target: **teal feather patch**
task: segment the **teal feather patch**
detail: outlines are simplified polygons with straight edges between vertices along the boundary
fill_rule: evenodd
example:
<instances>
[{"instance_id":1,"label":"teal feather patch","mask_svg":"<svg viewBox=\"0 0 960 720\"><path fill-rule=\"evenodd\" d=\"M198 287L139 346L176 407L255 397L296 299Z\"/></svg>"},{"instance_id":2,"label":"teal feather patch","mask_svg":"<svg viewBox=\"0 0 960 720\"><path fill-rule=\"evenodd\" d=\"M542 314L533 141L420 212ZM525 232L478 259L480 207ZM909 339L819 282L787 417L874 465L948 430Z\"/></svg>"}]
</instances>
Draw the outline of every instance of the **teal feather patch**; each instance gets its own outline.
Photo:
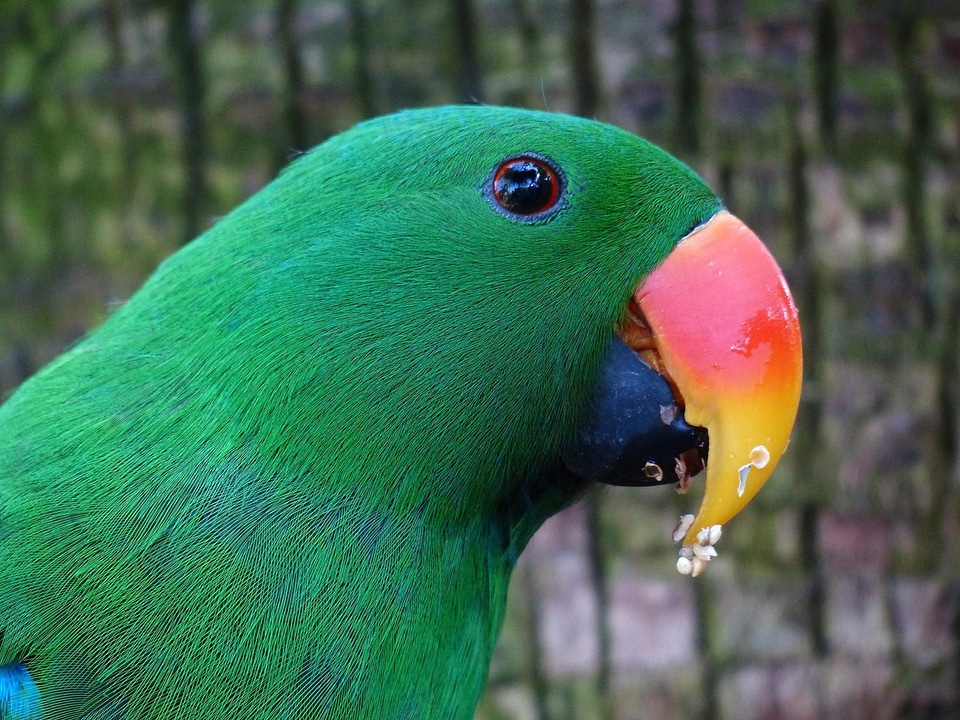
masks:
<instances>
[{"instance_id":1,"label":"teal feather patch","mask_svg":"<svg viewBox=\"0 0 960 720\"><path fill-rule=\"evenodd\" d=\"M0 665L0 720L41 720L39 691L30 674L22 664L14 662Z\"/></svg>"}]
</instances>

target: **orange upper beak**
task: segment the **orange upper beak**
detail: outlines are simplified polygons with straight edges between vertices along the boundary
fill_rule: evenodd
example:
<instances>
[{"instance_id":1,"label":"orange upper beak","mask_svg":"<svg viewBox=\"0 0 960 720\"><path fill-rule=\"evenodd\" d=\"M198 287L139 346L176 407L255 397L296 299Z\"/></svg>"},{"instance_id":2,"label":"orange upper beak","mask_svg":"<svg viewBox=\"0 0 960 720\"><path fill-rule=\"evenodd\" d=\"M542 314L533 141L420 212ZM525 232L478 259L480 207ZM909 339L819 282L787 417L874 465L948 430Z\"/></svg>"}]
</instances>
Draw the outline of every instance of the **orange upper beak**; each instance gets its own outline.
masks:
<instances>
[{"instance_id":1,"label":"orange upper beak","mask_svg":"<svg viewBox=\"0 0 960 720\"><path fill-rule=\"evenodd\" d=\"M801 339L796 308L780 268L757 236L732 214L722 211L681 241L635 293L634 300L649 325L665 369L681 394L687 423L707 428L709 443L705 492L702 505L684 540L685 545L695 544L700 530L728 522L753 498L770 476L786 448L799 404L802 369Z\"/></svg>"}]
</instances>

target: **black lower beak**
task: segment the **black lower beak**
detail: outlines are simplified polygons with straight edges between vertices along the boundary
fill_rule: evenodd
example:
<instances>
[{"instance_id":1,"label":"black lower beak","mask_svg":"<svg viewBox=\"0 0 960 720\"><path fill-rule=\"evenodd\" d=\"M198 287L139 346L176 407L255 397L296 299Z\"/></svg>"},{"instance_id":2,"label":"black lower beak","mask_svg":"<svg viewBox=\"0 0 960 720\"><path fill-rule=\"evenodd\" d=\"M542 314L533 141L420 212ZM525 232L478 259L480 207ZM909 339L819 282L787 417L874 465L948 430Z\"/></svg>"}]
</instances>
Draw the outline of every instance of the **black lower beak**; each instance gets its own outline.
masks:
<instances>
[{"instance_id":1,"label":"black lower beak","mask_svg":"<svg viewBox=\"0 0 960 720\"><path fill-rule=\"evenodd\" d=\"M708 438L706 429L687 424L666 379L650 367L618 337L614 336L607 354L591 407L573 446L563 453L562 460L569 470L584 479L610 484L635 486L678 483L683 487L691 476L703 469L707 454Z\"/></svg>"}]
</instances>

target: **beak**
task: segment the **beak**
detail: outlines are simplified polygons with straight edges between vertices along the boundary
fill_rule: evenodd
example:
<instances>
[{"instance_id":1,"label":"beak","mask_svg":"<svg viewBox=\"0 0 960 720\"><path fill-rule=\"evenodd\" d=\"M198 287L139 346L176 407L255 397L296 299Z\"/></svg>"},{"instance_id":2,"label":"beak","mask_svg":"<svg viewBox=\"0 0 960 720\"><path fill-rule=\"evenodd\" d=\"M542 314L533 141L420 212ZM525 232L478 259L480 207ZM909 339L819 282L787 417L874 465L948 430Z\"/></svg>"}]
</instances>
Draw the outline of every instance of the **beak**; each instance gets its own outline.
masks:
<instances>
[{"instance_id":1,"label":"beak","mask_svg":"<svg viewBox=\"0 0 960 720\"><path fill-rule=\"evenodd\" d=\"M619 336L614 335L607 350L588 416L582 425L576 442L562 452L562 459L568 470L582 478L601 483L626 486L674 484L685 488L691 477L703 469L703 459L707 453L707 432L702 428L689 426L677 405L676 392L664 375L649 364Z\"/></svg>"},{"instance_id":2,"label":"beak","mask_svg":"<svg viewBox=\"0 0 960 720\"><path fill-rule=\"evenodd\" d=\"M733 215L724 210L682 240L659 267L648 276L633 296L629 326L620 334L656 367L675 389L686 423L706 429L709 442L705 489L701 508L684 536L684 545L697 545L704 529L728 522L754 497L770 476L786 448L799 404L802 370L801 338L796 308L779 267L757 236ZM631 332L653 340L645 343L630 342Z\"/></svg>"}]
</instances>

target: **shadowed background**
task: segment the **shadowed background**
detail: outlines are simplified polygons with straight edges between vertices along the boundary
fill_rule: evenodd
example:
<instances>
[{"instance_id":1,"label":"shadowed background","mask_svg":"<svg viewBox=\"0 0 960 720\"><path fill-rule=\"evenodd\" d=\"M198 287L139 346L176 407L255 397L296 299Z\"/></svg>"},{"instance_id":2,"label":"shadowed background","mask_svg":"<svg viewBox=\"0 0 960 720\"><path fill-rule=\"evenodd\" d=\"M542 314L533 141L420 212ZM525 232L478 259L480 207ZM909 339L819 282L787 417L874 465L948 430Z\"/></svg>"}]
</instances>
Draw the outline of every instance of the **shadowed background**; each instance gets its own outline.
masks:
<instances>
[{"instance_id":1,"label":"shadowed background","mask_svg":"<svg viewBox=\"0 0 960 720\"><path fill-rule=\"evenodd\" d=\"M122 303L162 259L270 180L293 155L363 118L400 108L463 101L518 105L597 117L643 135L695 166L769 246L787 273L802 314L807 382L794 442L772 482L726 532L708 572L696 581L677 575L669 535L679 513L699 502L666 489L612 490L551 520L532 542L515 575L507 618L478 720L960 718L960 529L958 441L960 306L960 4L953 0L891 2L716 0L357 0L334 2L83 0L32 3L3 0L0 4L0 393L2 397Z\"/></svg>"}]
</instances>

